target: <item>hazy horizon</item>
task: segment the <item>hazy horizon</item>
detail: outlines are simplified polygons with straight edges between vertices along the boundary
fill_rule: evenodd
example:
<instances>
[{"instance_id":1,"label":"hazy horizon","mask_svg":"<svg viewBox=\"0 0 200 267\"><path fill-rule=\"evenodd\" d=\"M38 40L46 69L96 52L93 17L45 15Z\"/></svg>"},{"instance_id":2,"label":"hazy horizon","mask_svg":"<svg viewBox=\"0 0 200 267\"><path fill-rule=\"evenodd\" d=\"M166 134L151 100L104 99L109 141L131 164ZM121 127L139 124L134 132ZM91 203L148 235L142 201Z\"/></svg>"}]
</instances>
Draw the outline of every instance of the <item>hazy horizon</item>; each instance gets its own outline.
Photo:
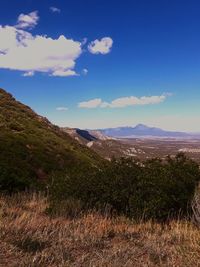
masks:
<instances>
[{"instance_id":1,"label":"hazy horizon","mask_svg":"<svg viewBox=\"0 0 200 267\"><path fill-rule=\"evenodd\" d=\"M112 126L112 124L108 124L108 126L96 127L82 127L79 125L71 124L73 125L57 124L56 122L50 121L54 124L60 127L76 128L84 130L94 130L112 128L129 127L135 127L140 124L142 124L148 127L152 127L159 128L166 131L173 131L191 133L195 133L199 134L200 132L200 131L190 131L186 129L188 128L178 129L176 127L172 127L166 128L166 125L160 126L160 124L153 124L142 122L138 122L130 124L117 124ZM101 125L100 123L99 125Z\"/></svg>"}]
</instances>

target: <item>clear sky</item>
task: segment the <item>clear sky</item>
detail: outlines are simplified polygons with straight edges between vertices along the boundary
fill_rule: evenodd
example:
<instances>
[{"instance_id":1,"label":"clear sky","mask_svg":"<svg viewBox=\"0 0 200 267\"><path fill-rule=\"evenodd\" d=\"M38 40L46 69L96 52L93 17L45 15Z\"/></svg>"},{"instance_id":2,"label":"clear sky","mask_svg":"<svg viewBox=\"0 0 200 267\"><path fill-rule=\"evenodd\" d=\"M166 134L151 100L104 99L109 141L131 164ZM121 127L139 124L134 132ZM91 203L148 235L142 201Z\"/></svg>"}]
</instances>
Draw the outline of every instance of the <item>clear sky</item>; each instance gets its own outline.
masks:
<instances>
[{"instance_id":1,"label":"clear sky","mask_svg":"<svg viewBox=\"0 0 200 267\"><path fill-rule=\"evenodd\" d=\"M101 128L127 125L131 126L140 123L160 127L171 130L200 131L200 1L196 0L93 0L1 0L0 17L0 86L10 92L19 100L30 106L37 112L56 124L63 126L86 128Z\"/></svg>"}]
</instances>

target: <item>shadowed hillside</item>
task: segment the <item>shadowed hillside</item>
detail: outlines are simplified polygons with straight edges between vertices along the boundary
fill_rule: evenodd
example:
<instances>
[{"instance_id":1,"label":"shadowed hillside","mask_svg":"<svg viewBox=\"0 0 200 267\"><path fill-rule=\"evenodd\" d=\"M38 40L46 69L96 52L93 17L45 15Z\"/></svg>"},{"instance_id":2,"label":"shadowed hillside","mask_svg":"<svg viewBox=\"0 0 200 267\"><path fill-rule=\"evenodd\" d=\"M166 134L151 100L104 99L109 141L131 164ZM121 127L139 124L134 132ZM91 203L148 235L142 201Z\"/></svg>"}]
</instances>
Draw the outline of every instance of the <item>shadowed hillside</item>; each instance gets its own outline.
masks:
<instances>
[{"instance_id":1,"label":"shadowed hillside","mask_svg":"<svg viewBox=\"0 0 200 267\"><path fill-rule=\"evenodd\" d=\"M49 174L53 171L58 171L69 170L78 166L81 170L81 166L95 166L101 161L95 152L90 151L87 147L81 145L70 137L70 136L59 129L59 127L53 125L45 118L38 115L32 110L30 108L15 100L12 96L2 89L0 89L0 174L0 190L8 189L12 191L12 189L24 189L24 187L31 185L33 186L47 179Z\"/></svg>"}]
</instances>

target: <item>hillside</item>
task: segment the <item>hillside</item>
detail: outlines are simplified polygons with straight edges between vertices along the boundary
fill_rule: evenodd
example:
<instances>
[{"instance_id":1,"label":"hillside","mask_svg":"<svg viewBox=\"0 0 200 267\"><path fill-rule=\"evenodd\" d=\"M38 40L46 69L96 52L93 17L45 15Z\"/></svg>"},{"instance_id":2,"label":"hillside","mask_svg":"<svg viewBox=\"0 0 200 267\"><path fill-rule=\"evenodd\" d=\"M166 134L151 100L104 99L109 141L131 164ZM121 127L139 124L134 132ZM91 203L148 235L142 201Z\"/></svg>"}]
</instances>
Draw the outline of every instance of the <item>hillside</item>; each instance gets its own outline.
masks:
<instances>
[{"instance_id":1,"label":"hillside","mask_svg":"<svg viewBox=\"0 0 200 267\"><path fill-rule=\"evenodd\" d=\"M150 136L139 136L136 138L120 138L110 137L106 135L100 130L83 130L76 128L68 128L66 127L61 129L69 134L72 138L76 140L81 144L86 146L97 153L102 157L109 160L114 157L116 158L125 157L129 157L138 158L142 160L158 157L163 159L168 155L175 157L177 153L183 152L190 158L194 160L199 163L200 161L200 147L198 135L194 136L193 138L185 137L159 137L161 138ZM143 131L148 127L146 126L138 125L137 131ZM154 133L157 128L153 128Z\"/></svg>"},{"instance_id":2,"label":"hillside","mask_svg":"<svg viewBox=\"0 0 200 267\"><path fill-rule=\"evenodd\" d=\"M61 171L70 170L79 166L80 170L82 166L95 166L101 162L101 158L97 154L70 137L68 134L61 131L59 127L53 125L45 118L38 115L30 108L15 100L12 95L0 88L0 174L0 189L10 188L11 191L14 188L19 188L23 189L26 186L31 184L33 186L47 180L48 176L54 171Z\"/></svg>"},{"instance_id":3,"label":"hillside","mask_svg":"<svg viewBox=\"0 0 200 267\"><path fill-rule=\"evenodd\" d=\"M92 150L99 154L102 157L109 160L114 157L117 158L121 157L134 156L141 155L142 150L141 152L140 148L136 149L129 144L127 144L121 141L111 137L109 137L104 134L100 131L90 130L83 130L76 128L66 128L68 127L62 128L62 130L67 133L81 144L82 144L88 147Z\"/></svg>"}]
</instances>

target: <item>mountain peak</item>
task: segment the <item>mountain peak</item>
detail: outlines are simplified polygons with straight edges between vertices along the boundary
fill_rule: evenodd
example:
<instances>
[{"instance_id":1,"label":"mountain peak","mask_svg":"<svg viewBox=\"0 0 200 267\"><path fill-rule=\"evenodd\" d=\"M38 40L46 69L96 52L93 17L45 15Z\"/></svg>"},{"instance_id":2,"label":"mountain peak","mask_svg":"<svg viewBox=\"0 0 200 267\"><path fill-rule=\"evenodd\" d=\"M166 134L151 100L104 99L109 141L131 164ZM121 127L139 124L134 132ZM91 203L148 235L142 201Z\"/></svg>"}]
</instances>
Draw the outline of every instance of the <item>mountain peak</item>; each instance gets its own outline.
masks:
<instances>
[{"instance_id":1,"label":"mountain peak","mask_svg":"<svg viewBox=\"0 0 200 267\"><path fill-rule=\"evenodd\" d=\"M141 130L149 129L150 127L144 124L137 124L134 128L134 129Z\"/></svg>"},{"instance_id":2,"label":"mountain peak","mask_svg":"<svg viewBox=\"0 0 200 267\"><path fill-rule=\"evenodd\" d=\"M150 127L144 124L140 123L141 124L138 124L134 127L117 127L119 128L106 129L102 130L102 132L108 136L120 138L141 137L163 137L167 138L166 137L180 138L191 137L191 135L187 133L181 132L179 132L167 131L160 128L154 127Z\"/></svg>"}]
</instances>

